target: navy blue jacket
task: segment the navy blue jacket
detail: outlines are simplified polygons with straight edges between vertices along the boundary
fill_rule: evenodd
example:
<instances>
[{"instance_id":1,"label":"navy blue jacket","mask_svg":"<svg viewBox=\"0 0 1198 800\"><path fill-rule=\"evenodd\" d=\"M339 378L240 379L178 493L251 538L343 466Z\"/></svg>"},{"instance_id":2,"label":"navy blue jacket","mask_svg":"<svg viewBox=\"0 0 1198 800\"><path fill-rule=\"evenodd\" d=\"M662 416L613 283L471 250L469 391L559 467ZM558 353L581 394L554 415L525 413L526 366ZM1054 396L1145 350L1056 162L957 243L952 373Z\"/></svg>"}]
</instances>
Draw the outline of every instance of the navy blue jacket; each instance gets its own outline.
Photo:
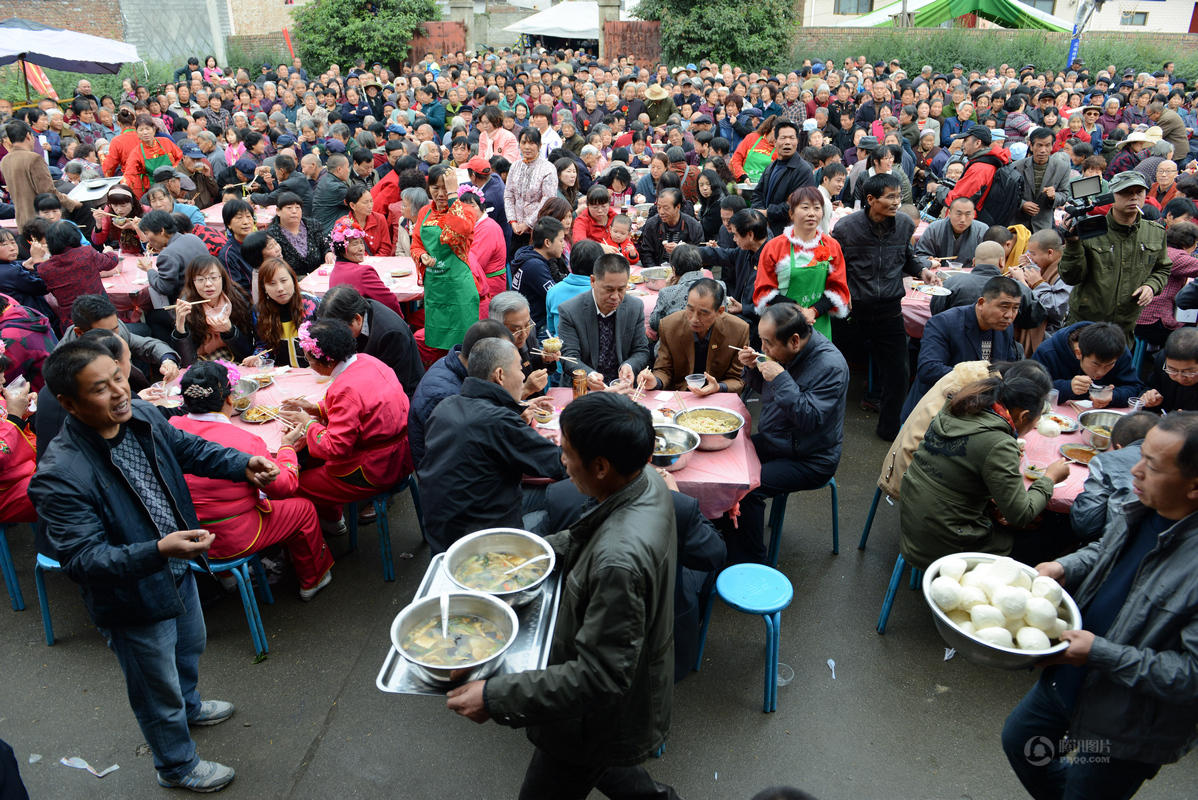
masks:
<instances>
[{"instance_id":1,"label":"navy blue jacket","mask_svg":"<svg viewBox=\"0 0 1198 800\"><path fill-rule=\"evenodd\" d=\"M94 431L71 415L47 448L30 483L29 494L46 529L46 554L61 562L64 572L82 587L85 602L94 623L101 627L141 625L176 617L185 611L167 560L158 551L159 532L146 505L113 462L108 444ZM200 528L183 472L219 479L243 481L250 455L224 447L175 428L152 406L134 397L133 414L124 434L136 436L169 496L180 529Z\"/></svg>"},{"instance_id":2,"label":"navy blue jacket","mask_svg":"<svg viewBox=\"0 0 1198 800\"><path fill-rule=\"evenodd\" d=\"M901 416L903 421L926 392L959 362L982 360L981 344L982 334L978 324L974 305L951 308L932 316L925 328L920 347L916 378L906 399ZM1003 330L994 331L990 363L1020 360L1023 356L1022 346L1015 340L1013 326Z\"/></svg>"},{"instance_id":3,"label":"navy blue jacket","mask_svg":"<svg viewBox=\"0 0 1198 800\"><path fill-rule=\"evenodd\" d=\"M512 259L511 265L513 289L520 292L529 302L531 317L536 326L538 334L546 330L546 294L555 283L547 260L530 245L525 245L517 250Z\"/></svg>"},{"instance_id":4,"label":"navy blue jacket","mask_svg":"<svg viewBox=\"0 0 1198 800\"><path fill-rule=\"evenodd\" d=\"M1093 323L1082 321L1061 329L1041 344L1031 358L1044 364L1052 379L1054 388L1058 389L1060 402L1075 399L1088 399L1088 395L1075 395L1071 387L1072 378L1083 374L1079 361L1074 352L1069 338L1070 334ZM1132 354L1125 348L1112 369L1098 382L1102 384L1114 384L1113 398L1109 407L1126 408L1130 397L1142 395L1143 389L1132 365Z\"/></svg>"},{"instance_id":5,"label":"navy blue jacket","mask_svg":"<svg viewBox=\"0 0 1198 800\"><path fill-rule=\"evenodd\" d=\"M446 355L430 366L420 381L412 398L409 411L408 430L408 439L414 466L420 468L425 452L425 431L429 418L441 400L460 393L462 384L467 376L467 371L460 359L462 345L458 344Z\"/></svg>"},{"instance_id":6,"label":"navy blue jacket","mask_svg":"<svg viewBox=\"0 0 1198 800\"><path fill-rule=\"evenodd\" d=\"M496 222L504 232L505 245L510 251L512 231L506 212L504 201L505 186L498 174L492 174L489 180L481 189L487 204L490 208L487 215Z\"/></svg>"}]
</instances>

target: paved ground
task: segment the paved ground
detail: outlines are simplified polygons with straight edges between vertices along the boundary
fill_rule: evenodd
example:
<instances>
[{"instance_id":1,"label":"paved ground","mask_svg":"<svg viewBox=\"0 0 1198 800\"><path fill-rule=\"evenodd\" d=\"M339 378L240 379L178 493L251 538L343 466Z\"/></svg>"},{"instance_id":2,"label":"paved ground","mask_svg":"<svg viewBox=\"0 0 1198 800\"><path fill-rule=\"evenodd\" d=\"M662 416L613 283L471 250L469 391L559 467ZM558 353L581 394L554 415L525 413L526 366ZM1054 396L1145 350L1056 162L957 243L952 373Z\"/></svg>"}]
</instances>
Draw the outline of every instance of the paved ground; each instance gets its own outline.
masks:
<instances>
[{"instance_id":1,"label":"paved ground","mask_svg":"<svg viewBox=\"0 0 1198 800\"><path fill-rule=\"evenodd\" d=\"M850 404L846 454L839 473L842 553L831 556L828 492L796 496L790 503L780 566L795 584L795 601L783 614L781 660L795 669L794 682L780 689L777 714L761 713L763 624L718 605L712 622L704 668L677 685L672 733L665 756L648 767L690 800L746 800L768 784L793 784L826 799L923 798L1006 800L1025 796L1004 760L998 738L1005 715L1035 679L1031 673L1007 673L976 667L960 657L944 662L944 647L918 594L904 590L898 598L887 634L879 637L873 628L897 547L897 510L883 505L865 552L855 550L885 447L871 435L875 419ZM196 733L202 755L232 764L240 774L223 798L372 798L501 800L515 796L531 748L521 733L492 724L478 726L448 713L439 699L384 695L374 682L387 650L389 620L410 598L427 563L406 497L391 507L395 551L415 550L415 558L397 561L397 582L382 582L372 527L363 530L363 551L337 562L334 583L311 604L300 604L292 581L278 587L276 605L262 607L272 654L256 665L239 603L231 596L208 608L209 642L201 667L201 691L238 704L234 720ZM0 736L14 746L31 798L163 798L126 699L117 662L88 623L73 585L57 574L47 581L59 643L45 647L33 586L31 537L25 527L9 534L29 608L21 614L0 606ZM1159 800L1196 796L1198 757L1164 769L1138 796ZM56 763L61 756L81 756L97 767L122 767L102 780ZM836 661L836 680L825 662Z\"/></svg>"}]
</instances>

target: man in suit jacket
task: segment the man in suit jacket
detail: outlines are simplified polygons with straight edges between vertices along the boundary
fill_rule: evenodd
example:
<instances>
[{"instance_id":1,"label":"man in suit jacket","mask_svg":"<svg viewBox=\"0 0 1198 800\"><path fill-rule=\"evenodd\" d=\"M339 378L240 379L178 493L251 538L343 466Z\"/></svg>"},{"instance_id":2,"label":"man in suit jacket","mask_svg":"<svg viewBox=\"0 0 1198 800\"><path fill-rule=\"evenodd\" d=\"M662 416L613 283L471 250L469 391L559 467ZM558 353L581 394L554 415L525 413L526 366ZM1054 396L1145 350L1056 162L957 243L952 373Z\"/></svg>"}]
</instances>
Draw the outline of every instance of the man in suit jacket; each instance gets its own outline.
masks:
<instances>
[{"instance_id":1,"label":"man in suit jacket","mask_svg":"<svg viewBox=\"0 0 1198 800\"><path fill-rule=\"evenodd\" d=\"M1053 210L1059 198L1064 199L1067 195L1071 172L1066 161L1051 158L1054 136L1051 130L1044 128L1036 128L1030 134L1028 140L1028 156L1016 162L1014 168L1023 178L1021 204L1014 221L1027 227L1034 233L1053 226ZM1037 171L1041 175L1037 181Z\"/></svg>"},{"instance_id":2,"label":"man in suit jacket","mask_svg":"<svg viewBox=\"0 0 1198 800\"><path fill-rule=\"evenodd\" d=\"M629 267L627 260L617 254L605 254L596 260L591 279L591 290L559 305L558 333L562 340L562 356L579 362L572 367L586 369L589 390L601 390L617 376L631 385L637 374L650 364L650 351L646 334L643 304L637 297L626 296Z\"/></svg>"},{"instance_id":3,"label":"man in suit jacket","mask_svg":"<svg viewBox=\"0 0 1198 800\"><path fill-rule=\"evenodd\" d=\"M44 160L33 148L35 138L31 127L23 120L11 120L5 125L4 134L9 141L7 154L0 161L0 170L14 206L16 222L20 227L38 216L33 203L39 193L56 193L61 202L64 212L74 212L81 205L76 201L58 192Z\"/></svg>"},{"instance_id":4,"label":"man in suit jacket","mask_svg":"<svg viewBox=\"0 0 1198 800\"><path fill-rule=\"evenodd\" d=\"M918 362L916 378L907 397L901 416L903 421L926 392L959 362L984 360L993 363L1020 360L1023 353L1022 346L1016 341L1013 326L1021 301L1020 285L1012 279L1000 276L989 279L977 304L949 309L932 317L924 330Z\"/></svg>"},{"instance_id":5,"label":"man in suit jacket","mask_svg":"<svg viewBox=\"0 0 1198 800\"><path fill-rule=\"evenodd\" d=\"M771 235L778 236L790 222L790 209L787 199L795 189L805 186L815 186L814 174L810 166L802 157L798 150L799 140L797 125L789 120L784 120L774 125L776 155L774 160L762 175L753 195L751 206L763 210L768 218Z\"/></svg>"},{"instance_id":6,"label":"man in suit jacket","mask_svg":"<svg viewBox=\"0 0 1198 800\"><path fill-rule=\"evenodd\" d=\"M743 387L743 368L736 358L738 352L731 347L746 347L749 340L749 325L734 315L725 312L723 287L713 279L701 278L693 283L687 295L686 307L668 316L661 322L658 354L653 370L642 373L641 381L652 389L680 390L688 388L684 378L692 374L703 374L707 381L701 389L690 389L695 395L704 396L720 391L739 393Z\"/></svg>"}]
</instances>

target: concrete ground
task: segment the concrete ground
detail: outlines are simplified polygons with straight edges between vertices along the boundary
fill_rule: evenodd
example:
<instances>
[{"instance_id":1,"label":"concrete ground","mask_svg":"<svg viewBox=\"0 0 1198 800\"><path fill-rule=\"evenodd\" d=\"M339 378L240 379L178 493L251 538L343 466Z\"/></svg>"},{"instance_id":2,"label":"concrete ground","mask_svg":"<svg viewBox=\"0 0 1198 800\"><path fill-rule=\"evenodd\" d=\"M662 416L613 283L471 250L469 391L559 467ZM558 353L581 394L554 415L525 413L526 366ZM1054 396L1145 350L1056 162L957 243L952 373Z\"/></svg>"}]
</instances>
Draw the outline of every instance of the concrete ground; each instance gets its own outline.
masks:
<instances>
[{"instance_id":1,"label":"concrete ground","mask_svg":"<svg viewBox=\"0 0 1198 800\"><path fill-rule=\"evenodd\" d=\"M1032 673L1008 673L971 665L959 655L950 661L919 593L901 590L885 637L873 629L897 549L897 509L881 505L866 551L856 549L886 446L872 435L876 417L859 411L854 397L848 411L845 452L839 473L841 553L831 556L828 491L810 492L790 499L780 566L795 586L795 600L783 614L780 660L794 668L794 681L778 690L778 712L761 713L764 624L716 603L703 668L676 686L672 730L664 758L649 761L649 771L690 800L746 800L765 786L790 783L824 799L925 798L1004 800L1026 797L999 749L1003 719L1036 678ZM256 665L240 603L232 595L207 608L208 649L200 664L203 695L237 703L232 721L195 732L202 756L234 765L239 775L223 798L372 798L500 800L516 796L531 747L521 733L490 723L481 727L447 712L442 699L382 694L374 682L389 647L389 621L410 599L428 562L407 496L393 503L390 517L395 552L413 551L414 558L398 559L395 583L382 582L373 526L362 530L362 550L337 561L334 583L309 605L299 602L292 577L276 587L276 604L261 607L272 652ZM45 646L33 583L31 534L25 526L8 533L28 609L18 614L0 605L0 737L13 746L31 797L40 800L167 797L154 781L153 766L128 705L118 664L88 622L75 587L61 575L49 575L48 588L58 643ZM1198 795L1198 757L1164 768L1137 797L1160 800ZM81 756L99 769L118 763L121 769L102 779L57 763L62 756Z\"/></svg>"}]
</instances>

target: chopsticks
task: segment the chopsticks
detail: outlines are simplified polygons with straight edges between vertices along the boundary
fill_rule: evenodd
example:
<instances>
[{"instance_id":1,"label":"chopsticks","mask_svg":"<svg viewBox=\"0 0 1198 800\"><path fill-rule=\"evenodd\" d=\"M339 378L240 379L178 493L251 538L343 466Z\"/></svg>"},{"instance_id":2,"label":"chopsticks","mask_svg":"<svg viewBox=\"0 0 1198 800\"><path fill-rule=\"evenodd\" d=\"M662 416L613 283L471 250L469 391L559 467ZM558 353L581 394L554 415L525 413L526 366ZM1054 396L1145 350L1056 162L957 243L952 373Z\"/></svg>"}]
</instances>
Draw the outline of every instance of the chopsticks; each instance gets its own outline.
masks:
<instances>
[{"instance_id":1,"label":"chopsticks","mask_svg":"<svg viewBox=\"0 0 1198 800\"><path fill-rule=\"evenodd\" d=\"M581 363L576 359L564 356L559 353L558 356L559 360L565 361L571 363ZM542 350L534 349L530 349L530 353L544 357L547 354ZM553 355L552 353L547 355Z\"/></svg>"},{"instance_id":2,"label":"chopsticks","mask_svg":"<svg viewBox=\"0 0 1198 800\"><path fill-rule=\"evenodd\" d=\"M257 406L258 410L264 415L274 420L279 422L290 429L295 427L295 425L282 417L278 414L269 410L266 406Z\"/></svg>"}]
</instances>

